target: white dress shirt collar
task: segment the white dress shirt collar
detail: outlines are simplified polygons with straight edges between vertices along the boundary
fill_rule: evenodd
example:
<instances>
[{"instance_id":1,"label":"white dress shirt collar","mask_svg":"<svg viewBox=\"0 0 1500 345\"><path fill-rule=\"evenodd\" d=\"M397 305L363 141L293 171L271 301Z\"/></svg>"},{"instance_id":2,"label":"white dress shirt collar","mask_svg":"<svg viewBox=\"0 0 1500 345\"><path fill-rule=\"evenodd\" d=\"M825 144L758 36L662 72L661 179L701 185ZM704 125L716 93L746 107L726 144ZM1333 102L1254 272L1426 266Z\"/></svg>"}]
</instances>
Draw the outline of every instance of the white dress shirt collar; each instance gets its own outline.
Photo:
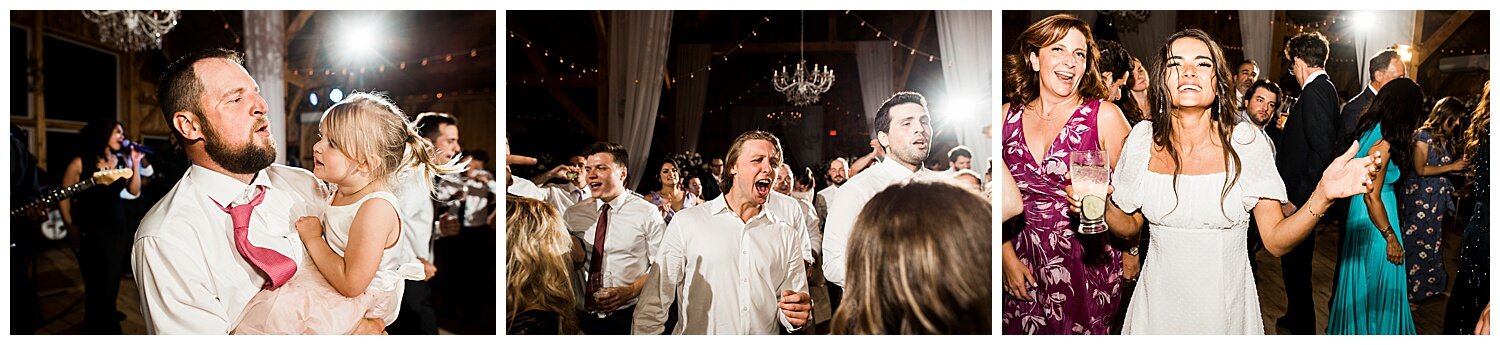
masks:
<instances>
[{"instance_id":1,"label":"white dress shirt collar","mask_svg":"<svg viewBox=\"0 0 1500 345\"><path fill-rule=\"evenodd\" d=\"M264 186L268 189L272 188L269 179L268 175L264 169L255 174L251 183L247 184L227 175L193 163L186 174L186 178L191 179L200 192L224 207L241 204L248 201L256 196L256 189L252 186Z\"/></svg>"},{"instance_id":2,"label":"white dress shirt collar","mask_svg":"<svg viewBox=\"0 0 1500 345\"><path fill-rule=\"evenodd\" d=\"M1307 86L1319 76L1322 75L1327 75L1326 70L1320 70L1313 72L1307 76L1305 80L1301 84L1301 88L1305 90Z\"/></svg>"}]
</instances>

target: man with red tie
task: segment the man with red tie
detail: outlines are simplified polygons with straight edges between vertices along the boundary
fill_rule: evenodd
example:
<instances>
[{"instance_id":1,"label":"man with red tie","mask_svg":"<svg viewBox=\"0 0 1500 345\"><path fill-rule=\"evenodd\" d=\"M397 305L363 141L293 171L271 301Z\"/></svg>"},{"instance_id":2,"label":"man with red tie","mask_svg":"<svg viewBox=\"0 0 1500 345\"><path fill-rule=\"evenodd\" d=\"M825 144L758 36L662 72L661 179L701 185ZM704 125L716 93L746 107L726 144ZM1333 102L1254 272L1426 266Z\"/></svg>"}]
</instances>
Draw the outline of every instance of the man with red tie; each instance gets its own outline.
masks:
<instances>
[{"instance_id":1,"label":"man with red tie","mask_svg":"<svg viewBox=\"0 0 1500 345\"><path fill-rule=\"evenodd\" d=\"M261 289L279 289L306 260L305 249L292 222L301 216L321 214L325 195L311 171L273 164L276 155L267 117L269 108L253 78L247 72L238 53L218 48L186 55L169 66L156 90L166 122L192 164L182 179L144 217L133 243L132 265L142 298L141 306L148 334L228 334L237 323L246 303ZM366 318L356 333L380 333L385 322Z\"/></svg>"},{"instance_id":2,"label":"man with red tie","mask_svg":"<svg viewBox=\"0 0 1500 345\"><path fill-rule=\"evenodd\" d=\"M591 198L578 202L566 210L564 217L568 228L580 250L588 254L582 266L579 323L584 334L630 334L632 318L637 300L646 282L648 269L659 255L657 251L666 227L665 222L657 207L626 188L628 153L618 144L601 142L593 145L584 153L585 159L584 173Z\"/></svg>"}]
</instances>

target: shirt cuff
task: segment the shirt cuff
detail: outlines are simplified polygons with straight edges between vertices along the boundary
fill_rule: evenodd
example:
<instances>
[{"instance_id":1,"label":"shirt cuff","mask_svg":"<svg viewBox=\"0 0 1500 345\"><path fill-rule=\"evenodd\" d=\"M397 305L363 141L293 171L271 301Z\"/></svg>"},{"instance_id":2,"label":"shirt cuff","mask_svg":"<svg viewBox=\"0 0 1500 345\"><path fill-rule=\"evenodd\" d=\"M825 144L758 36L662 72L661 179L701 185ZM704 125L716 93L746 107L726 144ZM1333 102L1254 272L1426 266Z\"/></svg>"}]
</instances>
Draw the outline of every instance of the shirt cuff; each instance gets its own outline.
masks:
<instances>
[{"instance_id":1,"label":"shirt cuff","mask_svg":"<svg viewBox=\"0 0 1500 345\"><path fill-rule=\"evenodd\" d=\"M119 195L119 197L123 200L133 200L137 199L140 195L131 194L128 189L122 189Z\"/></svg>"}]
</instances>

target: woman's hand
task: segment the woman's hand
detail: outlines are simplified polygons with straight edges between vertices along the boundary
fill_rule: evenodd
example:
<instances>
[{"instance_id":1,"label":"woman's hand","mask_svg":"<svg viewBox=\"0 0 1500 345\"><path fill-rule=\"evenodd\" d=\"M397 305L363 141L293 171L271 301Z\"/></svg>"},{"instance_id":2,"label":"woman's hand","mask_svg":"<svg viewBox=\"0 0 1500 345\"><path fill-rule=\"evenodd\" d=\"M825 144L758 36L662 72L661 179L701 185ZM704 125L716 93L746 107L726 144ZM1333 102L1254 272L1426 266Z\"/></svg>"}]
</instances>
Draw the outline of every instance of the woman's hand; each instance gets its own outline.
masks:
<instances>
[{"instance_id":1,"label":"woman's hand","mask_svg":"<svg viewBox=\"0 0 1500 345\"><path fill-rule=\"evenodd\" d=\"M1404 250L1400 242L1395 237L1394 231L1391 235L1386 235L1385 240L1387 244L1386 251L1387 249L1387 260L1393 264L1400 265L1402 262L1404 255Z\"/></svg>"},{"instance_id":2,"label":"woman's hand","mask_svg":"<svg viewBox=\"0 0 1500 345\"><path fill-rule=\"evenodd\" d=\"M1462 173L1467 169L1469 162L1467 158L1461 158L1456 161L1452 163L1452 170L1450 171Z\"/></svg>"},{"instance_id":3,"label":"woman's hand","mask_svg":"<svg viewBox=\"0 0 1500 345\"><path fill-rule=\"evenodd\" d=\"M1018 260L1003 260L1002 274L1005 283L1004 286L1005 291L1014 298L1028 302L1033 300L1029 293L1029 289L1036 286L1036 281L1029 268Z\"/></svg>"},{"instance_id":4,"label":"woman's hand","mask_svg":"<svg viewBox=\"0 0 1500 345\"><path fill-rule=\"evenodd\" d=\"M1367 193L1378 165L1384 163L1379 152L1372 156L1354 158L1359 146L1359 142L1355 142L1345 153L1335 159L1325 170L1318 184L1322 187L1323 196L1329 200L1334 200L1360 194Z\"/></svg>"},{"instance_id":5,"label":"woman's hand","mask_svg":"<svg viewBox=\"0 0 1500 345\"><path fill-rule=\"evenodd\" d=\"M318 238L322 236L323 232L323 227L319 218L312 216L304 216L295 221L295 227L300 235L303 239Z\"/></svg>"}]
</instances>

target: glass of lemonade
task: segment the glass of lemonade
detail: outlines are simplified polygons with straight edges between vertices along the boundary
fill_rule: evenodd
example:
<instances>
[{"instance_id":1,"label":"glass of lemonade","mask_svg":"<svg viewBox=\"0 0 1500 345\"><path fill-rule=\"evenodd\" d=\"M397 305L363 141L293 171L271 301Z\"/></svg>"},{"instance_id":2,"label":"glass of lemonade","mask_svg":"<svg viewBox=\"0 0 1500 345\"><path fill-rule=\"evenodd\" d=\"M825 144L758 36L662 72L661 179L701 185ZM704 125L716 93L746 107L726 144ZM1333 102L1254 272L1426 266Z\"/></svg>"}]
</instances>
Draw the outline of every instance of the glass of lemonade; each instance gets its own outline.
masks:
<instances>
[{"instance_id":1,"label":"glass of lemonade","mask_svg":"<svg viewBox=\"0 0 1500 345\"><path fill-rule=\"evenodd\" d=\"M1078 232L1082 234L1098 234L1106 230L1103 220L1109 177L1109 170L1106 163L1105 152L1101 150L1084 150L1071 152L1069 156L1069 166L1072 182L1073 192L1079 196L1081 204L1080 221Z\"/></svg>"}]
</instances>

